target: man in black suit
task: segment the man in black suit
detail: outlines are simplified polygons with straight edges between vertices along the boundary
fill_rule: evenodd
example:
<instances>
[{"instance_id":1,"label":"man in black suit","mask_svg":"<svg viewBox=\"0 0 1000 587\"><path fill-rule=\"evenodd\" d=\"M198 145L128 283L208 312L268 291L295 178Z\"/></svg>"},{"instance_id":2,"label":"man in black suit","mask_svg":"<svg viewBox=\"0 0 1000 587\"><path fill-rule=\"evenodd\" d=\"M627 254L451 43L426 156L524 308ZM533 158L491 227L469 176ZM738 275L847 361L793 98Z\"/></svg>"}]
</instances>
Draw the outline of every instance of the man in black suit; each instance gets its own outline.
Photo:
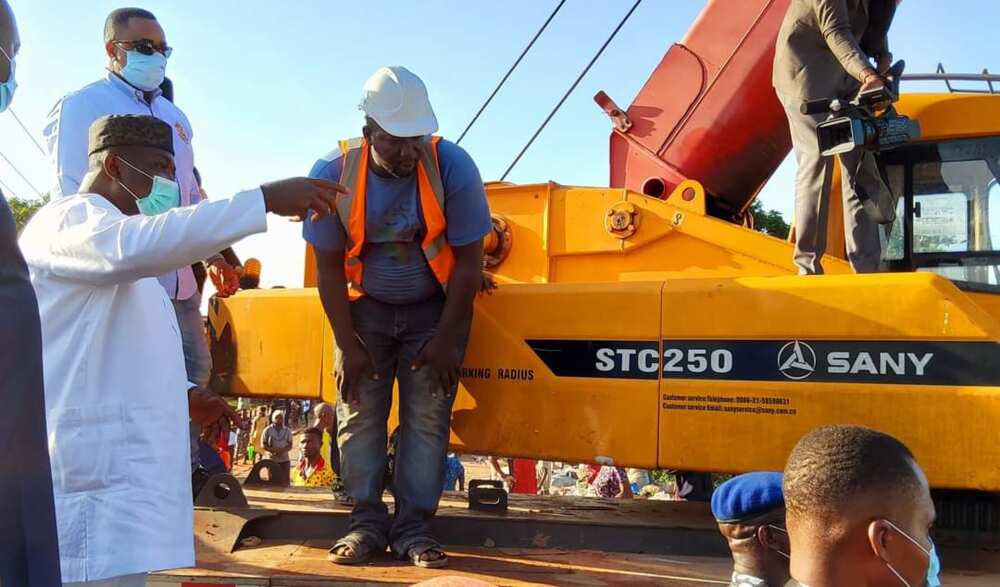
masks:
<instances>
[{"instance_id":1,"label":"man in black suit","mask_svg":"<svg viewBox=\"0 0 1000 587\"><path fill-rule=\"evenodd\" d=\"M60 587L61 580L51 475L48 453L44 400L40 325L37 303L24 260L17 245L15 223L5 198L0 196L0 326L0 436L0 519L4 528L0 535L0 586ZM14 58L21 44L13 13L6 0L0 0L0 113L8 107L14 91Z\"/></svg>"}]
</instances>

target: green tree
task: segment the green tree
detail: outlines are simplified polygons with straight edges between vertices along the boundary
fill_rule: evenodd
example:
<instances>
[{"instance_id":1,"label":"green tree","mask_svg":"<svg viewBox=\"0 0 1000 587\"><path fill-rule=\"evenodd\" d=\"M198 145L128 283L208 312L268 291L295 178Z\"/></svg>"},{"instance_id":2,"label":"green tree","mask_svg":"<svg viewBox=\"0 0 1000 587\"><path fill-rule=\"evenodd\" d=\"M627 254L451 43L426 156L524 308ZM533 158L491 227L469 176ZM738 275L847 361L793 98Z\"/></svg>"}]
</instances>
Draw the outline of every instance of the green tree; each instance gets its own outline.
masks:
<instances>
[{"instance_id":1,"label":"green tree","mask_svg":"<svg viewBox=\"0 0 1000 587\"><path fill-rule=\"evenodd\" d=\"M763 204L760 200L756 200L749 211L753 214L754 226L756 230L777 238L786 239L790 231L790 226L784 219L780 212L773 210L765 211Z\"/></svg>"},{"instance_id":2,"label":"green tree","mask_svg":"<svg viewBox=\"0 0 1000 587\"><path fill-rule=\"evenodd\" d=\"M14 197L8 198L8 203L14 218L16 227L19 233L38 209L48 202L50 198L47 193L40 198L25 199Z\"/></svg>"}]
</instances>

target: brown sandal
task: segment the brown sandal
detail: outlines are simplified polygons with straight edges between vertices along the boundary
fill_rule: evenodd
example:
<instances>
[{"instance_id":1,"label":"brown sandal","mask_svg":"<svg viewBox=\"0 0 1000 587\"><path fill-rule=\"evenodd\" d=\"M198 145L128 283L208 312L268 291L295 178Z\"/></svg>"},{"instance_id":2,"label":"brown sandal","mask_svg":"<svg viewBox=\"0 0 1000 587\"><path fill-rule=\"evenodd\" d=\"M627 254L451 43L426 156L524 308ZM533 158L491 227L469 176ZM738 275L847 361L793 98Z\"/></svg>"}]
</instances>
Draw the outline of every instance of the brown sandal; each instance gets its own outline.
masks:
<instances>
[{"instance_id":1,"label":"brown sandal","mask_svg":"<svg viewBox=\"0 0 1000 587\"><path fill-rule=\"evenodd\" d=\"M448 555L439 547L435 545L429 545L422 547L416 547L409 549L408 555L413 565L420 568L435 569L446 567L449 562ZM424 561L423 557L429 554L438 554L439 558Z\"/></svg>"},{"instance_id":2,"label":"brown sandal","mask_svg":"<svg viewBox=\"0 0 1000 587\"><path fill-rule=\"evenodd\" d=\"M351 537L346 537L336 543L328 552L328 560L339 565L361 565L370 563L373 559L375 554L374 549L365 541L359 538ZM349 548L350 554L345 553Z\"/></svg>"}]
</instances>

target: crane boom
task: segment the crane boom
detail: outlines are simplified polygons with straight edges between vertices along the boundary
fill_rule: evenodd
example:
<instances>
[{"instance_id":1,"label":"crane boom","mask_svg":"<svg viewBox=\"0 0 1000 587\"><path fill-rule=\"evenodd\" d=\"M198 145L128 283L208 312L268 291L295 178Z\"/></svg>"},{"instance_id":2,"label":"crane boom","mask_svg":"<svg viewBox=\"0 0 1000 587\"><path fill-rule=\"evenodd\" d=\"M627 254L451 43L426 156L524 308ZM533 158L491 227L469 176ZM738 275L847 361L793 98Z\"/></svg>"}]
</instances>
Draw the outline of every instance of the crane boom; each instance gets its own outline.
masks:
<instances>
[{"instance_id":1,"label":"crane boom","mask_svg":"<svg viewBox=\"0 0 1000 587\"><path fill-rule=\"evenodd\" d=\"M725 219L738 218L791 149L786 117L770 83L775 41L790 0L710 0L683 39L671 47L625 113L630 124L617 124L610 137L610 187L622 187L656 197L667 197L683 180L696 179L706 188L708 214Z\"/></svg>"}]
</instances>

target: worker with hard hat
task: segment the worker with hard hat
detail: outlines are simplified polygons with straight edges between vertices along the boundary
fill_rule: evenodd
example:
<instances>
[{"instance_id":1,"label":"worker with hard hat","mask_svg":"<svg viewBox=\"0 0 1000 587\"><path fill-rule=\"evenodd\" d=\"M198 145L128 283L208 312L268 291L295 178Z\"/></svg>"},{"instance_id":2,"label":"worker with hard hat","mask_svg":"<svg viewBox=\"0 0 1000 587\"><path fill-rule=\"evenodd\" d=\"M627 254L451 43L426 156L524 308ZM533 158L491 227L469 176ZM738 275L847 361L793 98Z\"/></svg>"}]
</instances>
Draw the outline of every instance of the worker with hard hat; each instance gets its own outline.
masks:
<instances>
[{"instance_id":1,"label":"worker with hard hat","mask_svg":"<svg viewBox=\"0 0 1000 587\"><path fill-rule=\"evenodd\" d=\"M791 581L789 566L789 540L785 524L785 507L782 489L782 474L774 472L754 472L735 476L719 486L712 495L711 508L721 533L726 539L733 557L734 567L730 586L735 587L782 587Z\"/></svg>"},{"instance_id":2,"label":"worker with hard hat","mask_svg":"<svg viewBox=\"0 0 1000 587\"><path fill-rule=\"evenodd\" d=\"M336 149L313 166L311 177L341 182L351 193L338 201L336 216L304 223L304 237L316 250L319 293L336 338L335 375L340 394L337 418L343 483L354 504L347 534L330 549L330 560L340 564L363 564L391 545L394 554L421 567L446 566L448 557L430 534L429 523L440 498L449 433L449 420L471 321L473 300L482 282L482 241L491 229L491 219L480 174L471 157L461 147L434 135L439 126L422 79L402 67L381 67L364 85L360 110L364 113L363 137L341 141ZM399 383L400 440L394 478L396 515L391 518L382 499L387 441L387 423L395 380Z\"/></svg>"}]
</instances>

